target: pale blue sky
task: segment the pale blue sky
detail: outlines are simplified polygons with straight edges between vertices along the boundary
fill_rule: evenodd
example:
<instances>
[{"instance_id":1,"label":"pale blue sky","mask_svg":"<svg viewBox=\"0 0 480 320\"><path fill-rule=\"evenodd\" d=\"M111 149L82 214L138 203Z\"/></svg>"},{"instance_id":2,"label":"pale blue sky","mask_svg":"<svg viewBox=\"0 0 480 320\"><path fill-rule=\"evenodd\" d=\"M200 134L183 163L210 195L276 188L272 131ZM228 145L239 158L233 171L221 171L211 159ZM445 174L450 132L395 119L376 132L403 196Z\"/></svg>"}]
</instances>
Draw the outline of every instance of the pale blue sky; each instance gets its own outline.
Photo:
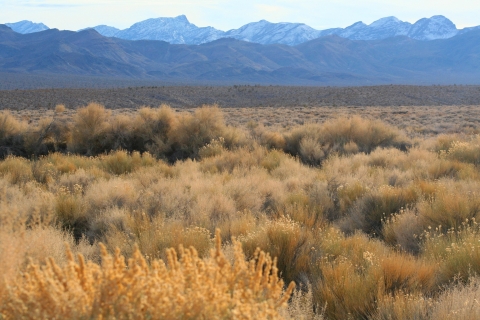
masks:
<instances>
[{"instance_id":1,"label":"pale blue sky","mask_svg":"<svg viewBox=\"0 0 480 320\"><path fill-rule=\"evenodd\" d=\"M120 0L0 0L0 23L15 22L22 20L30 20L44 23L51 28L74 30L104 24L110 25L121 29L126 28L136 22L150 18L163 17L172 17L185 14L191 22L199 26L211 26L223 30L237 28L247 23L265 19L272 22L303 22L317 29L323 29L335 27L345 27L359 21L370 23L380 18L393 15L404 21L414 22L421 18L441 14L452 20L459 28L480 25L480 0L387 0L383 1L373 0L347 0L325 1L279 0L275 1L233 0L169 0L165 1L145 0L128 1Z\"/></svg>"}]
</instances>

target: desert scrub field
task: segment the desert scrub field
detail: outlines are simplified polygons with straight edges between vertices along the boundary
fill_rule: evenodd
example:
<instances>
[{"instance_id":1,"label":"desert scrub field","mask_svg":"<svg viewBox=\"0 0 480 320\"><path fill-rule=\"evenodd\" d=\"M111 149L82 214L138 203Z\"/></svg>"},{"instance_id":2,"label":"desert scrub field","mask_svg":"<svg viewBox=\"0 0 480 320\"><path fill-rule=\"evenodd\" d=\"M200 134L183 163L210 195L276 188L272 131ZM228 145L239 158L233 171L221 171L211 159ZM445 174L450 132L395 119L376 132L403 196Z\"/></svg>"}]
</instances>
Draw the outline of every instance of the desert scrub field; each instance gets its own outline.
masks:
<instances>
[{"instance_id":1,"label":"desert scrub field","mask_svg":"<svg viewBox=\"0 0 480 320\"><path fill-rule=\"evenodd\" d=\"M97 318L236 319L263 318L278 319L475 319L480 317L479 293L480 275L480 173L480 140L475 130L431 136L413 136L387 123L357 116L344 117L280 129L267 128L252 122L242 128L225 125L222 112L217 107L205 107L181 114L166 106L141 109L129 115L113 115L99 104L91 104L66 117L62 105L50 116L28 125L7 112L0 113L0 256L0 313L2 318Z\"/></svg>"}]
</instances>

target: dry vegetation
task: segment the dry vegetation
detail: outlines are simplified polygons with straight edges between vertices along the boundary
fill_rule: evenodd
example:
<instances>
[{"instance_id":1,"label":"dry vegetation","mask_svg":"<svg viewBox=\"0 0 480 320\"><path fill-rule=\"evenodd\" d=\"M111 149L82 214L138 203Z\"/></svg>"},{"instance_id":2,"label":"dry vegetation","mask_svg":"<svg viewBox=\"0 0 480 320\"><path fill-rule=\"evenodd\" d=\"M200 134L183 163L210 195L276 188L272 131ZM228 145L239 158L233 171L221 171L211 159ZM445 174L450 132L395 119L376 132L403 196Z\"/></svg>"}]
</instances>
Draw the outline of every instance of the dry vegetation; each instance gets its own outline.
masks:
<instances>
[{"instance_id":1,"label":"dry vegetation","mask_svg":"<svg viewBox=\"0 0 480 320\"><path fill-rule=\"evenodd\" d=\"M94 101L103 105L108 109L135 109L143 105L156 106L165 103L174 108L184 108L195 107L205 104L217 104L223 108L252 108L285 107L289 108L306 107L338 107L353 106L358 107L441 106L480 106L480 86L476 85L423 86L407 85L394 85L351 87L320 87L245 85L226 86L225 83L213 86L200 85L196 86L166 85L137 84L130 87L120 88L118 84L112 88L102 88L101 77L94 81L86 81L90 89L80 89L56 88L28 90L18 90L23 86L12 83L11 78L14 74L10 74L3 79L0 72L0 109L19 110L54 109L57 104L64 104L71 109L75 109ZM4 90L3 82L7 82L14 90ZM62 84L67 86L70 84L67 77ZM97 89L91 89L94 82ZM28 75L29 80L36 75Z\"/></svg>"},{"instance_id":2,"label":"dry vegetation","mask_svg":"<svg viewBox=\"0 0 480 320\"><path fill-rule=\"evenodd\" d=\"M322 122L269 128L253 122L237 127L225 124L222 111L214 106L181 113L164 106L155 109L145 108L129 114L115 114L98 104L91 104L68 115L64 106L57 106L51 116L29 124L6 112L0 113L0 143L3 159L0 163L0 289L0 318L95 318L236 319L240 318L367 319L477 319L480 313L477 299L480 283L480 140L476 127L455 133L421 137L381 121L357 116L342 116Z\"/></svg>"}]
</instances>

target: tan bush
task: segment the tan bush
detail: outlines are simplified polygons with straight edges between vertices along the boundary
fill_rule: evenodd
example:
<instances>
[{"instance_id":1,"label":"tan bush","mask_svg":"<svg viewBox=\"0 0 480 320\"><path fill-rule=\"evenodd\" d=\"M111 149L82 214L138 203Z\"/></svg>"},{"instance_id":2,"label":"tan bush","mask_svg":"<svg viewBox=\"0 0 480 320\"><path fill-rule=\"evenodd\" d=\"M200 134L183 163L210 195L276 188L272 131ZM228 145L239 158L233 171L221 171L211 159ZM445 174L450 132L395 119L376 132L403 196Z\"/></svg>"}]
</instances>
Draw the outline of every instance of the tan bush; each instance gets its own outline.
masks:
<instances>
[{"instance_id":1,"label":"tan bush","mask_svg":"<svg viewBox=\"0 0 480 320\"><path fill-rule=\"evenodd\" d=\"M437 279L438 285L445 285L457 282L465 283L472 277L478 276L480 272L480 228L478 224L475 220L465 220L462 226L457 229L442 230L442 228L428 228L426 233L423 236L425 242L422 247L423 254L432 261L436 261L439 265Z\"/></svg>"},{"instance_id":2,"label":"tan bush","mask_svg":"<svg viewBox=\"0 0 480 320\"><path fill-rule=\"evenodd\" d=\"M217 244L209 259L203 260L199 258L195 249L180 249L180 259L174 249L168 250L168 265L155 259L150 268L138 249L128 261L128 269L124 257L117 252L115 256L110 255L102 247L102 266L87 261L79 254L77 263L69 250L67 253L69 261L66 267L59 267L52 258L44 268L34 264L30 265L23 277L19 278L17 283L11 284L0 308L0 313L8 317L21 317L46 318L59 317L72 319L91 318L106 318L127 319L132 317L141 318L175 319L183 318L236 319L239 314L243 317L257 317L273 319L281 318L278 312L284 307L294 288L293 283L283 293L283 281L278 277L276 265L269 256L262 252L257 252L251 262L246 261L240 246L236 246L233 265L226 259L221 249L220 238L217 235Z\"/></svg>"},{"instance_id":3,"label":"tan bush","mask_svg":"<svg viewBox=\"0 0 480 320\"><path fill-rule=\"evenodd\" d=\"M23 155L23 143L24 139L23 135L27 129L27 124L17 120L12 116L10 112L6 111L2 111L0 114L0 144L2 147L0 151L0 156L3 158L8 155Z\"/></svg>"},{"instance_id":4,"label":"tan bush","mask_svg":"<svg viewBox=\"0 0 480 320\"><path fill-rule=\"evenodd\" d=\"M470 185L471 188L465 189L459 186L455 183L447 183L439 185L437 191L433 197L422 201L417 205L418 215L420 221L424 228L430 227L435 228L440 226L445 230L452 228L459 228L467 220L478 218L480 213L480 201L476 195L477 187L474 185Z\"/></svg>"},{"instance_id":5,"label":"tan bush","mask_svg":"<svg viewBox=\"0 0 480 320\"><path fill-rule=\"evenodd\" d=\"M200 149L211 141L218 138L223 137L226 132L223 116L218 107L203 107L195 110L194 115L185 113L178 116L178 124L171 132L170 140L172 141L174 150L173 159L197 158Z\"/></svg>"},{"instance_id":6,"label":"tan bush","mask_svg":"<svg viewBox=\"0 0 480 320\"><path fill-rule=\"evenodd\" d=\"M134 122L133 140L132 149L142 152L144 151L148 151L156 157L165 157L171 150L171 144L170 137L178 122L177 116L171 108L165 105L163 105L156 109L146 108L142 108L139 110Z\"/></svg>"},{"instance_id":7,"label":"tan bush","mask_svg":"<svg viewBox=\"0 0 480 320\"><path fill-rule=\"evenodd\" d=\"M458 285L448 290L446 290L432 306L431 318L434 319L445 320L454 318L457 319L476 319L480 317L480 306L476 298L480 294L479 289L479 278L474 278L465 285Z\"/></svg>"},{"instance_id":8,"label":"tan bush","mask_svg":"<svg viewBox=\"0 0 480 320\"><path fill-rule=\"evenodd\" d=\"M103 152L106 150L111 150L111 146L106 145L105 137L109 124L110 116L111 112L106 110L101 104L91 103L85 107L78 109L73 119L72 138L68 145L68 149L73 152L88 155L95 155Z\"/></svg>"},{"instance_id":9,"label":"tan bush","mask_svg":"<svg viewBox=\"0 0 480 320\"><path fill-rule=\"evenodd\" d=\"M309 253L311 248L311 243L309 240L309 233L302 229L300 225L287 218L283 218L273 222L266 222L266 225L252 233L240 238L247 257L253 257L258 247L273 256L277 258L278 267L282 278L288 281L305 282L307 274L309 273L310 261Z\"/></svg>"},{"instance_id":10,"label":"tan bush","mask_svg":"<svg viewBox=\"0 0 480 320\"><path fill-rule=\"evenodd\" d=\"M16 157L11 157L11 156L6 159L0 163L0 175L5 177L13 184L21 184L33 180L32 168L30 162L24 158Z\"/></svg>"},{"instance_id":11,"label":"tan bush","mask_svg":"<svg viewBox=\"0 0 480 320\"><path fill-rule=\"evenodd\" d=\"M425 226L422 223L414 210L408 209L406 210L402 210L397 214L393 215L390 219L387 220L383 226L382 237L385 241L388 244L413 254L419 254L421 243L420 237L424 231Z\"/></svg>"},{"instance_id":12,"label":"tan bush","mask_svg":"<svg viewBox=\"0 0 480 320\"><path fill-rule=\"evenodd\" d=\"M57 104L55 107L55 113L62 113L66 111L66 108L64 104Z\"/></svg>"},{"instance_id":13,"label":"tan bush","mask_svg":"<svg viewBox=\"0 0 480 320\"><path fill-rule=\"evenodd\" d=\"M309 164L317 165L321 163L323 159L333 152L337 152L341 154L351 154L361 152L369 153L378 147L393 147L404 150L411 145L408 138L397 129L380 121L367 120L357 116L350 118L339 118L328 121L322 124L309 124L298 127L286 134L285 138L286 142L285 151L295 155L299 155L303 161Z\"/></svg>"},{"instance_id":14,"label":"tan bush","mask_svg":"<svg viewBox=\"0 0 480 320\"><path fill-rule=\"evenodd\" d=\"M367 234L378 235L382 235L382 230L383 222L387 220L393 214L398 213L403 209L413 205L418 199L417 191L413 187L405 188L396 188L388 186L382 186L376 191L359 198L351 209L349 215L343 223L343 230L350 232L359 228Z\"/></svg>"}]
</instances>

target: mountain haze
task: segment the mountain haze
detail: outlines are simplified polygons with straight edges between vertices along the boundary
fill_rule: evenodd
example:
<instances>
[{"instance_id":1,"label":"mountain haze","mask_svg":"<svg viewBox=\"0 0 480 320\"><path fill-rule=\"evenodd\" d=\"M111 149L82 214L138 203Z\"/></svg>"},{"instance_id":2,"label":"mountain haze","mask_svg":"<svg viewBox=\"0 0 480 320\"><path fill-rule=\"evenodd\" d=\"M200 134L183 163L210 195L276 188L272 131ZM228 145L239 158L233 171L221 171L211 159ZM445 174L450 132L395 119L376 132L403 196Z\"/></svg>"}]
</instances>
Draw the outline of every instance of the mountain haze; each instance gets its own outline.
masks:
<instances>
[{"instance_id":1,"label":"mountain haze","mask_svg":"<svg viewBox=\"0 0 480 320\"><path fill-rule=\"evenodd\" d=\"M334 35L325 36L294 46L275 44L266 45L226 38L199 45L170 44L164 41L150 40L133 41L103 36L93 29L76 32L53 29L24 35L15 32L5 25L0 25L0 72L32 74L56 74L144 79L157 79L161 81L276 84L349 85L395 83L480 83L480 30L475 30L447 39L432 41L420 41L403 36L371 41L351 40Z\"/></svg>"}]
</instances>

